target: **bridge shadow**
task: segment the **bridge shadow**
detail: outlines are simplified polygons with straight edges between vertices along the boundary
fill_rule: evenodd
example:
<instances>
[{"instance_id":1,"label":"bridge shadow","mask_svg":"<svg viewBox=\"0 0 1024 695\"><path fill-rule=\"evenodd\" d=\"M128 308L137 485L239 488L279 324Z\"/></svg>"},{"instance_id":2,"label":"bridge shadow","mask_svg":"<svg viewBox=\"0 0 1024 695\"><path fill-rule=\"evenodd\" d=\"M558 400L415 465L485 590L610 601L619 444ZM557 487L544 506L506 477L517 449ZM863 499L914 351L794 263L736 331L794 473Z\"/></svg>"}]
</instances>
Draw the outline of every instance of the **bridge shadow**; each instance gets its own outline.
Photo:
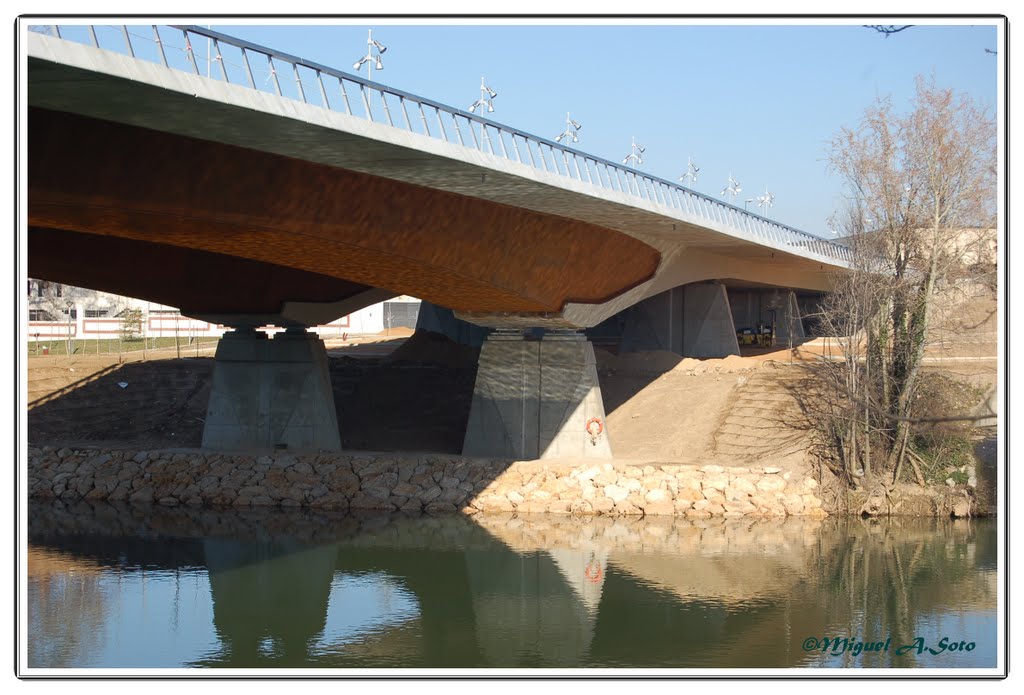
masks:
<instances>
[{"instance_id":1,"label":"bridge shadow","mask_svg":"<svg viewBox=\"0 0 1024 695\"><path fill-rule=\"evenodd\" d=\"M116 355L101 366L80 361L72 369L89 375L76 379L65 364L50 358L29 359L30 399L27 416L30 443L41 445L123 445L149 448L200 447L213 374L213 358L162 359L116 364ZM475 352L471 359L423 361L386 353L402 347L403 340L390 341L373 356L337 356L328 361L343 450L390 452L403 451L460 454L476 376Z\"/></svg>"}]
</instances>

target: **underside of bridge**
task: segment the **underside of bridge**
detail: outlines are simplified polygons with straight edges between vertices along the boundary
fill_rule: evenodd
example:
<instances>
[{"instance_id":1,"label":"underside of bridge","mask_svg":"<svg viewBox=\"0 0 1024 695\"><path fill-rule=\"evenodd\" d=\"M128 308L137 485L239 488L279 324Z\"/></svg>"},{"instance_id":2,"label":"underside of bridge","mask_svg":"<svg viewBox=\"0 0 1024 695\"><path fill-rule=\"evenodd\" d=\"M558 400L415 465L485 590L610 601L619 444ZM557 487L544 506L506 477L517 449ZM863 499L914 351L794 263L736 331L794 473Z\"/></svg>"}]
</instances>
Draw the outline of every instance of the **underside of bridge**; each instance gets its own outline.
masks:
<instances>
[{"instance_id":1,"label":"underside of bridge","mask_svg":"<svg viewBox=\"0 0 1024 695\"><path fill-rule=\"evenodd\" d=\"M287 157L63 113L31 108L29 116L29 174L30 274L35 277L146 298L199 314L260 314L273 318L287 302L330 303L376 288L417 296L456 310L483 313L556 313L568 302L601 303L654 276L661 256L655 249L625 234L590 224ZM125 259L137 268L126 270Z\"/></svg>"}]
</instances>

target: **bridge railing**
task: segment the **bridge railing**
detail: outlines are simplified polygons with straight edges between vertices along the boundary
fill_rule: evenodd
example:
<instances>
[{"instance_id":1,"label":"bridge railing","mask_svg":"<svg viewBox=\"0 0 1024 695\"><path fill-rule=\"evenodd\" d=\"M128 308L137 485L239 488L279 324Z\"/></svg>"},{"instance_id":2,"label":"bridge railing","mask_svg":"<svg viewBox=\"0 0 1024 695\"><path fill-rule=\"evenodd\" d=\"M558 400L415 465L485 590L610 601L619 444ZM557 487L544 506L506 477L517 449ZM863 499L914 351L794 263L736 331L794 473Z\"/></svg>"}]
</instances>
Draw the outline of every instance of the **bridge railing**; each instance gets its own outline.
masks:
<instances>
[{"instance_id":1,"label":"bridge railing","mask_svg":"<svg viewBox=\"0 0 1024 695\"><path fill-rule=\"evenodd\" d=\"M48 25L29 29L159 63L168 67L286 97L480 151L505 159L674 209L766 241L769 245L844 263L851 260L850 248L768 219L667 180L645 174L633 168L569 148L554 141L497 123L484 117L283 52L197 26L172 26Z\"/></svg>"}]
</instances>

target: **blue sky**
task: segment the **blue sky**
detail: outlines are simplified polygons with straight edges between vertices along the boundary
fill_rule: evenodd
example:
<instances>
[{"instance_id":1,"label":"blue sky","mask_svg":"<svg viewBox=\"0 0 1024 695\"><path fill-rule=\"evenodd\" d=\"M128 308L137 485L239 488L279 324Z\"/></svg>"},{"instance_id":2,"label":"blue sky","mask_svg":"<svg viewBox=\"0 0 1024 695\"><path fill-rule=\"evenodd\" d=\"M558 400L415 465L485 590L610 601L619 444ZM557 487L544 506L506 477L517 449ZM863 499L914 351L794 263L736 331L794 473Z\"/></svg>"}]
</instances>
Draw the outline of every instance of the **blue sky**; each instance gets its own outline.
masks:
<instances>
[{"instance_id":1,"label":"blue sky","mask_svg":"<svg viewBox=\"0 0 1024 695\"><path fill-rule=\"evenodd\" d=\"M217 30L347 71L365 53L367 28L386 46L383 71L373 71L373 80L464 109L478 97L481 75L498 94L492 119L550 139L563 130L566 110L583 125L578 149L619 162L629 153L632 135L647 148L641 170L674 181L685 171L688 155L701 167L695 189L718 198L731 172L744 189L736 204L763 193L766 185L776 197L768 217L815 234L828 237L828 217L843 203L842 182L826 170L827 143L841 125L852 125L876 96L890 95L898 108L910 104L916 75L934 75L938 85L966 92L995 112L997 104L997 59L983 50L998 48L995 25L918 25L888 37L857 25L537 25L423 24L391 18L385 21L322 25L212 25Z\"/></svg>"}]
</instances>

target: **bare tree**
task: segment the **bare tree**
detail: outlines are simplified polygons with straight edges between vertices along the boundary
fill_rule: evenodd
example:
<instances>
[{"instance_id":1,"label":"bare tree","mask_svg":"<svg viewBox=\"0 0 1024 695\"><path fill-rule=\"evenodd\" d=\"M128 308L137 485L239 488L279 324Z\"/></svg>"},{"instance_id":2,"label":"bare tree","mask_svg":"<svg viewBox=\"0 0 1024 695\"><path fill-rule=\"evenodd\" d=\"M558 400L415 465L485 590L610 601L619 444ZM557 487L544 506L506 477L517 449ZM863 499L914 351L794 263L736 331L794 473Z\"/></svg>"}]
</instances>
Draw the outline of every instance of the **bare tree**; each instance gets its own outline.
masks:
<instances>
[{"instance_id":1,"label":"bare tree","mask_svg":"<svg viewBox=\"0 0 1024 695\"><path fill-rule=\"evenodd\" d=\"M933 80L919 79L911 110L899 114L888 99L880 99L867 110L857 127L840 129L831 143L830 164L850 186L850 204L839 224L845 231L853 252L851 271L836 279L836 290L823 309L823 323L838 339L842 359L819 367L819 430L837 475L854 485L879 481L889 488L898 481L909 457L919 483L925 481L908 447L915 420L923 405L916 400L925 348L932 337L938 295L974 278L963 240L965 230L994 227L996 191L996 130L993 118L967 96L936 87Z\"/></svg>"},{"instance_id":2,"label":"bare tree","mask_svg":"<svg viewBox=\"0 0 1024 695\"><path fill-rule=\"evenodd\" d=\"M913 26L914 25L862 25L866 28L872 29L882 34L887 38L891 35L900 32Z\"/></svg>"}]
</instances>

